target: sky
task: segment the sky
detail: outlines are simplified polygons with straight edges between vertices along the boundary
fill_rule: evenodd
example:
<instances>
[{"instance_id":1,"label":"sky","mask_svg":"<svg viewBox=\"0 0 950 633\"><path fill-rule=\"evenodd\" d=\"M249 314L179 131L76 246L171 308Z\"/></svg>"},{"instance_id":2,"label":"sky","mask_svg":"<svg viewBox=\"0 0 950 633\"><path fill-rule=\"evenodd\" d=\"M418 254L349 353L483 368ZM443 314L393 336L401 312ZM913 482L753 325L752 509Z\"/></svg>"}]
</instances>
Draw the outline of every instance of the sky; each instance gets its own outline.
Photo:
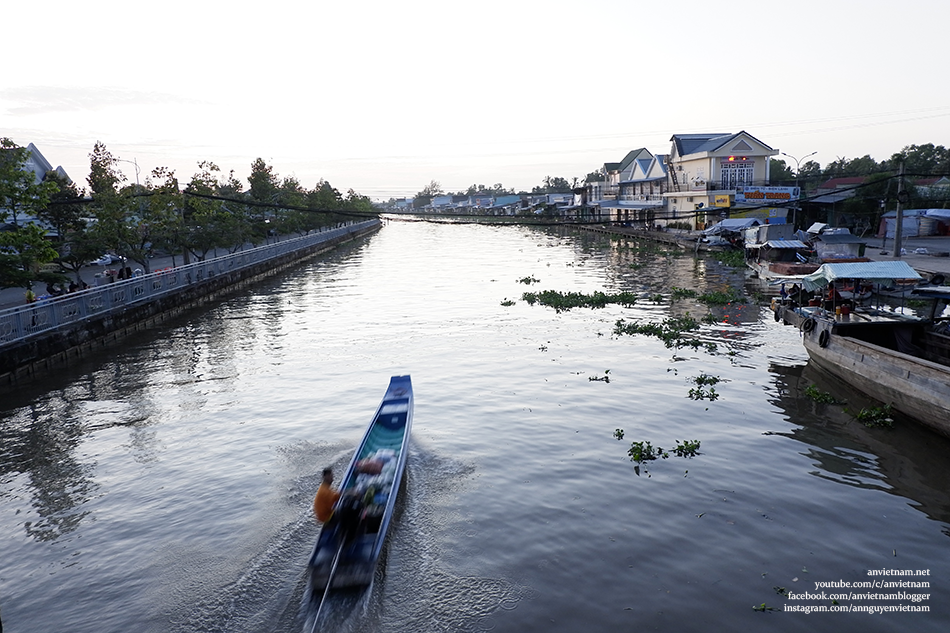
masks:
<instances>
[{"instance_id":1,"label":"sky","mask_svg":"<svg viewBox=\"0 0 950 633\"><path fill-rule=\"evenodd\" d=\"M634 0L484 0L466 3L424 0L342 2L179 0L136 4L114 0L45 0L41 6L19 1L3 8L5 62L0 69L0 134L23 146L33 143L53 166L62 166L73 180L85 187L93 144L103 142L130 182L144 182L154 168L168 167L185 183L205 160L245 181L255 158L263 158L279 178L293 176L308 190L324 179L343 193L350 189L376 200L411 196L435 180L449 193L475 184L529 190L548 176L578 179L638 147L668 154L672 134L746 132L794 159L779 155L792 166L809 153L819 164L869 155L880 162L911 143L950 146L950 82L945 81L946 35L950 6L946 0L820 0L779 3L645 2Z\"/></svg>"}]
</instances>

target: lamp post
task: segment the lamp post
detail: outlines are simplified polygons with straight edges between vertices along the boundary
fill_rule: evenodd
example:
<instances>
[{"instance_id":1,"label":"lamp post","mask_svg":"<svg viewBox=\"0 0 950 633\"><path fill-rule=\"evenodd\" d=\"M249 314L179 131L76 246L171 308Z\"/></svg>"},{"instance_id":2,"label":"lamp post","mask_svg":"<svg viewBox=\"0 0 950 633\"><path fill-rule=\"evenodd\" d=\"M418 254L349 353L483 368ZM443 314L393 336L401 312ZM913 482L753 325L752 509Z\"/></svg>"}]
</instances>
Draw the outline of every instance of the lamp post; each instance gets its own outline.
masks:
<instances>
[{"instance_id":1,"label":"lamp post","mask_svg":"<svg viewBox=\"0 0 950 633\"><path fill-rule=\"evenodd\" d=\"M817 151L815 151L800 158L800 159L788 154L784 152L781 152L782 155L790 158L796 162L796 169L795 173L796 177L796 187L800 186L799 185L799 180L800 162L806 158L817 154Z\"/></svg>"},{"instance_id":2,"label":"lamp post","mask_svg":"<svg viewBox=\"0 0 950 633\"><path fill-rule=\"evenodd\" d=\"M126 162L134 165L135 169L136 179L136 185L139 186L139 179L140 169L135 159L131 161L124 159L119 158L115 158L116 161L122 162Z\"/></svg>"},{"instance_id":3,"label":"lamp post","mask_svg":"<svg viewBox=\"0 0 950 633\"><path fill-rule=\"evenodd\" d=\"M799 188L799 198L800 196L800 188L799 181L800 163L804 159L817 154L817 150L800 158L797 158L784 152L781 152L782 155L792 159L796 162L795 178L796 188ZM793 231L795 225L798 207L793 207Z\"/></svg>"}]
</instances>

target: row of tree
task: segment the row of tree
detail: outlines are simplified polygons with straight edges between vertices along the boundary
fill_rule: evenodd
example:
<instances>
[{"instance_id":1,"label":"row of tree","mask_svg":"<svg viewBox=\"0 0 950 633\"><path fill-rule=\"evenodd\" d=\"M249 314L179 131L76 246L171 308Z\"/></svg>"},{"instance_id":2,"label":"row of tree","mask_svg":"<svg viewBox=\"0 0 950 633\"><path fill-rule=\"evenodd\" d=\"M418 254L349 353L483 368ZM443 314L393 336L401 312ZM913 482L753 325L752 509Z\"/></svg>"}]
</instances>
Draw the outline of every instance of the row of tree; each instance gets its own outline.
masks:
<instances>
[{"instance_id":1,"label":"row of tree","mask_svg":"<svg viewBox=\"0 0 950 633\"><path fill-rule=\"evenodd\" d=\"M942 146L927 143L922 145L908 145L885 160L878 162L869 155L851 159L839 157L822 168L817 161L808 161L802 164L797 174L792 166L780 159L772 159L770 166L770 180L772 185L793 185L796 181L806 190L815 189L822 183L834 178L851 177L867 177L880 174L896 174L902 162L906 173L917 179L928 177L950 176L950 150Z\"/></svg>"},{"instance_id":2,"label":"row of tree","mask_svg":"<svg viewBox=\"0 0 950 633\"><path fill-rule=\"evenodd\" d=\"M292 176L280 178L262 158L252 162L247 190L233 171L225 176L213 162L200 162L197 171L183 187L171 169L156 167L142 184L127 184L115 158L101 142L96 144L90 156L89 194L53 170L39 183L25 166L29 156L28 150L3 137L0 155L0 223L7 222L8 231L0 231L0 287L31 287L34 282L63 283L89 262L108 252L140 264L146 272L155 254L182 255L183 261L202 260L215 249L235 250L265 242L269 236L302 234L358 216L376 214L370 199L350 189L345 196L323 179L308 191Z\"/></svg>"}]
</instances>

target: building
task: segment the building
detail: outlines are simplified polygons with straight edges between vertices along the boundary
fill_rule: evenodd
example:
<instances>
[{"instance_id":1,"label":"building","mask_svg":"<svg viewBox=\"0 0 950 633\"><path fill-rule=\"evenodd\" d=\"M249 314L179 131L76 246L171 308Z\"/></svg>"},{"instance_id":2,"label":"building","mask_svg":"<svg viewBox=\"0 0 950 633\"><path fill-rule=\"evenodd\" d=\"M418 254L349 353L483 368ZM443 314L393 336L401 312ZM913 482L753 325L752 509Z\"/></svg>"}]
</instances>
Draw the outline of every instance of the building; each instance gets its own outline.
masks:
<instances>
[{"instance_id":1,"label":"building","mask_svg":"<svg viewBox=\"0 0 950 633\"><path fill-rule=\"evenodd\" d=\"M662 224L685 223L694 228L710 224L730 214L738 190L747 187L766 187L769 183L769 160L779 152L744 131L733 134L677 134L671 137L671 151L667 158L668 172L667 190L663 195L666 204L662 215L657 214ZM768 205L748 205L749 209L761 209ZM764 217L769 217L767 210Z\"/></svg>"}]
</instances>

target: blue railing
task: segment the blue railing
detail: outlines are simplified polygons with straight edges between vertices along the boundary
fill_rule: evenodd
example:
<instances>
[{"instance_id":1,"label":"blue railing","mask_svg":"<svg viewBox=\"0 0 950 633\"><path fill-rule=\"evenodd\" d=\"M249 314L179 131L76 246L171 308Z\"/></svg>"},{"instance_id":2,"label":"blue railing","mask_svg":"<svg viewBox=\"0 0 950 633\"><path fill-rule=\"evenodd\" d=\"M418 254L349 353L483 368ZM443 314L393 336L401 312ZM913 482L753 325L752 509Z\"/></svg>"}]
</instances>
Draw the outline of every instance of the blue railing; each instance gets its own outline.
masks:
<instances>
[{"instance_id":1,"label":"blue railing","mask_svg":"<svg viewBox=\"0 0 950 633\"><path fill-rule=\"evenodd\" d=\"M0 347L76 322L106 314L115 309L151 301L179 291L183 288L222 274L226 274L309 247L367 229L379 221L371 220L309 234L183 266L157 271L130 279L118 281L61 296L46 299L30 304L0 311Z\"/></svg>"}]
</instances>

